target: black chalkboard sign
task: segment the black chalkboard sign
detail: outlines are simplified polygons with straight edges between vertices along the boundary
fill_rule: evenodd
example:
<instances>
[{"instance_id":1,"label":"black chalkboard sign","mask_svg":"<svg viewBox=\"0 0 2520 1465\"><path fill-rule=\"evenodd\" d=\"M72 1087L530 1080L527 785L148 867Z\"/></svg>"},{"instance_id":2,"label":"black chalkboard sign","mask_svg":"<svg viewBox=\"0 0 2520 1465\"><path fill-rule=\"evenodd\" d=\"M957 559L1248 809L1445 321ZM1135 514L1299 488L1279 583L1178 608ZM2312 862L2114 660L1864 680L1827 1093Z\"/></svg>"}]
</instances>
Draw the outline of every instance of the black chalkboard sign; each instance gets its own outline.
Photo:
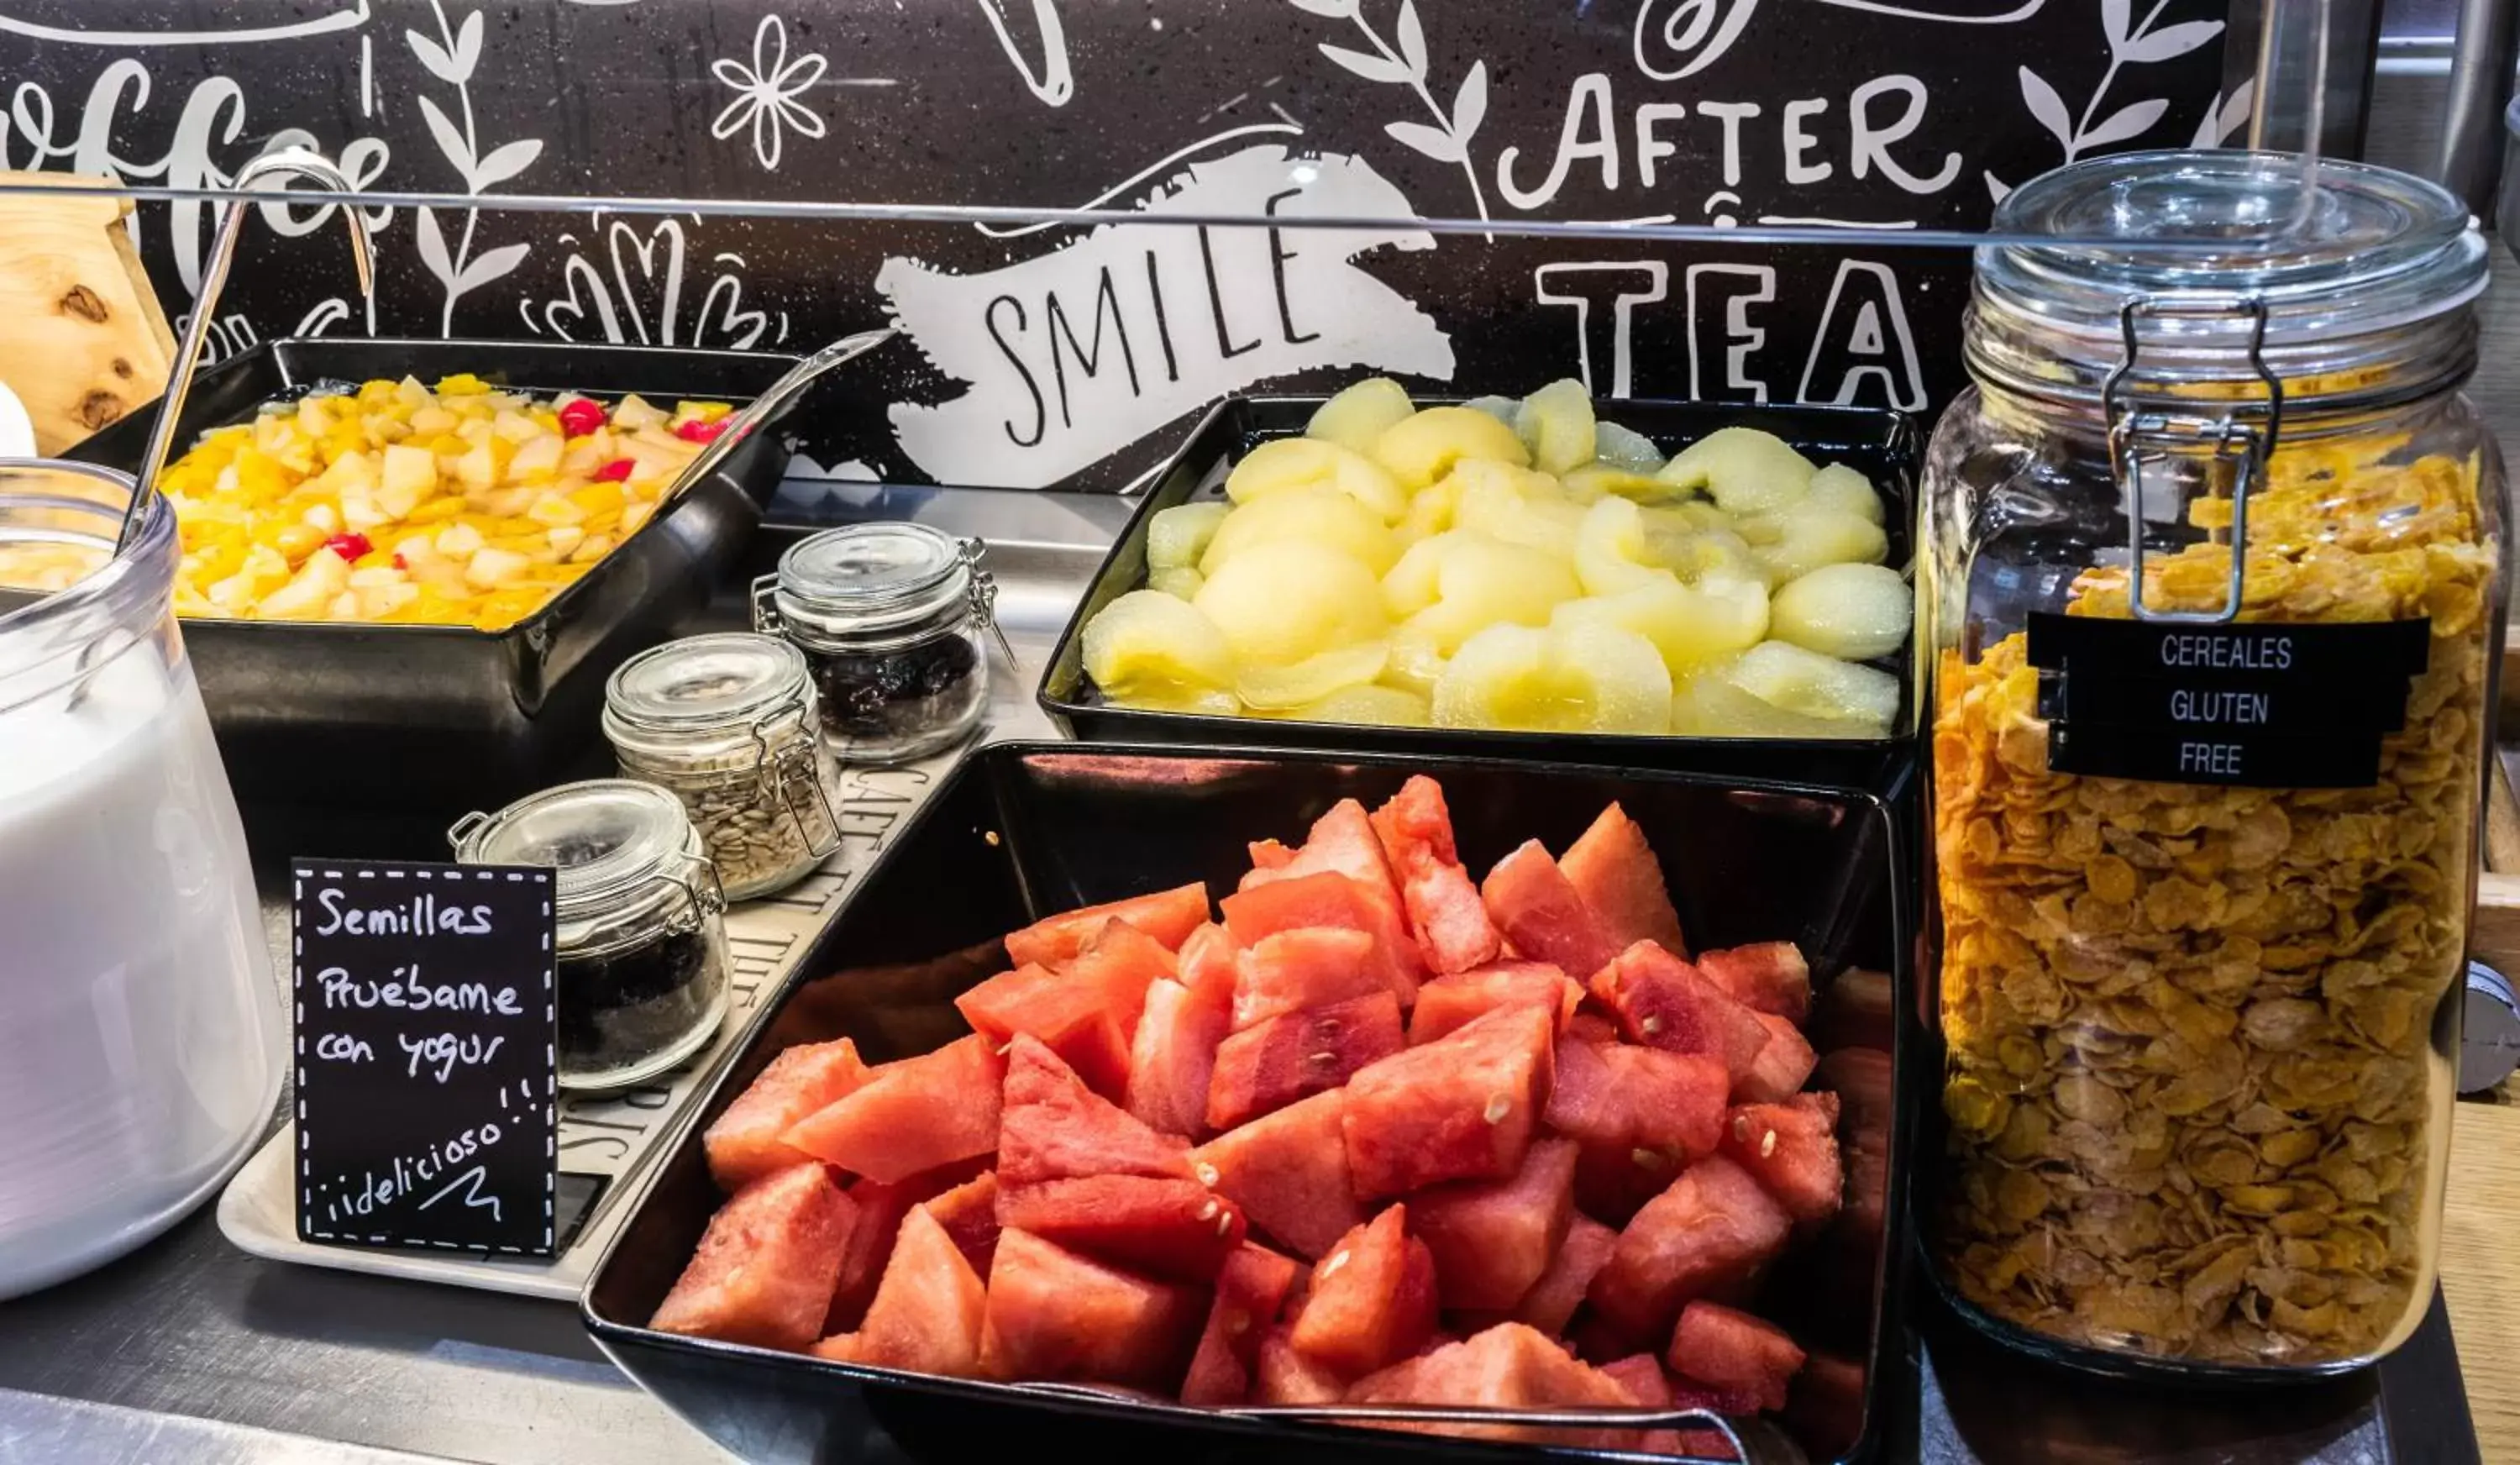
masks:
<instances>
[{"instance_id":1,"label":"black chalkboard sign","mask_svg":"<svg viewBox=\"0 0 2520 1465\"><path fill-rule=\"evenodd\" d=\"M479 336L796 351L888 321L904 333L810 402L799 472L888 481L1115 489L1164 459L1211 401L1238 391L1321 390L1376 371L1451 394L1516 393L1573 375L1603 395L1880 405L1930 415L1963 382L1957 343L1969 275L1965 250L1902 244L1921 231L1984 228L1996 200L2048 167L2107 153L2233 140L2251 110L2245 0L0 0L0 70L12 79L6 164L193 187L221 181L271 141L309 143L336 156L362 191L427 190L446 204L364 209L378 233L378 300L363 309L324 209L268 203L212 325L222 350L306 333ZM1143 218L1076 225L615 212L603 198L1110 208ZM144 206L133 228L171 317L190 312L216 209L182 201ZM1619 224L1838 228L1835 242L1795 246L1621 238ZM1305 219L1459 220L1473 230L1289 228ZM580 212L502 210L502 194L585 198ZM1515 236L1528 222L1603 226L1593 238ZM1240 226L1184 227L1164 215L1237 219Z\"/></svg>"},{"instance_id":2,"label":"black chalkboard sign","mask_svg":"<svg viewBox=\"0 0 2520 1465\"><path fill-rule=\"evenodd\" d=\"M292 868L298 1235L308 1242L550 1255L556 1238L555 1053L556 1009L552 873L548 868L302 860Z\"/></svg>"}]
</instances>

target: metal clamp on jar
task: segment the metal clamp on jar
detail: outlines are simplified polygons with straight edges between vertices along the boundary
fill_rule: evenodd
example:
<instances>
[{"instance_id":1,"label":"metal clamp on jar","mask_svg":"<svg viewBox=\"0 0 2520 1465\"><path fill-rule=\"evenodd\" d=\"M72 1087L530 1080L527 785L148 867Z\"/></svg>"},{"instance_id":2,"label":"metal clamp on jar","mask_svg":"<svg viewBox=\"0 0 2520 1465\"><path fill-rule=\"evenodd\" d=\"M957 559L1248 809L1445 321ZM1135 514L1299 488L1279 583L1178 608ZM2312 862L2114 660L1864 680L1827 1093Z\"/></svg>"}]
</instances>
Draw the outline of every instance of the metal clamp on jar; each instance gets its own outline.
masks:
<instances>
[{"instance_id":1,"label":"metal clamp on jar","mask_svg":"<svg viewBox=\"0 0 2520 1465\"><path fill-rule=\"evenodd\" d=\"M693 637L652 648L618 667L608 685L603 726L624 775L666 788L680 798L705 842L727 899L742 900L784 889L813 870L839 845L837 773L822 739L818 701L802 653L777 638L747 632Z\"/></svg>"},{"instance_id":2,"label":"metal clamp on jar","mask_svg":"<svg viewBox=\"0 0 2520 1465\"><path fill-rule=\"evenodd\" d=\"M985 635L994 636L1012 667L1015 658L994 617L995 581L981 565L982 545L914 523L853 525L813 535L783 554L776 574L755 581L752 603L756 630L784 636L803 652L820 694L824 732L842 761L882 764L914 760L955 745L978 727L989 697Z\"/></svg>"},{"instance_id":3,"label":"metal clamp on jar","mask_svg":"<svg viewBox=\"0 0 2520 1465\"><path fill-rule=\"evenodd\" d=\"M642 1082L676 1066L711 1042L728 1008L728 958L722 919L726 902L699 837L675 796L647 782L606 778L562 785L521 799L493 815L469 814L448 832L459 864L545 866L557 869L558 1083L565 1089L611 1089Z\"/></svg>"},{"instance_id":4,"label":"metal clamp on jar","mask_svg":"<svg viewBox=\"0 0 2520 1465\"><path fill-rule=\"evenodd\" d=\"M1918 620L1929 654L1944 1153L1928 1242L1938 1280L1965 1316L2010 1344L2104 1370L2259 1376L2354 1369L2407 1339L2433 1296L2465 955L2508 553L2503 467L2491 434L2458 389L2476 362L2471 302L2485 285L2486 247L2461 204L2431 183L2361 164L2216 151L2135 155L2073 164L2009 194L1979 255L1963 346L1974 383L1943 416L1928 453Z\"/></svg>"}]
</instances>

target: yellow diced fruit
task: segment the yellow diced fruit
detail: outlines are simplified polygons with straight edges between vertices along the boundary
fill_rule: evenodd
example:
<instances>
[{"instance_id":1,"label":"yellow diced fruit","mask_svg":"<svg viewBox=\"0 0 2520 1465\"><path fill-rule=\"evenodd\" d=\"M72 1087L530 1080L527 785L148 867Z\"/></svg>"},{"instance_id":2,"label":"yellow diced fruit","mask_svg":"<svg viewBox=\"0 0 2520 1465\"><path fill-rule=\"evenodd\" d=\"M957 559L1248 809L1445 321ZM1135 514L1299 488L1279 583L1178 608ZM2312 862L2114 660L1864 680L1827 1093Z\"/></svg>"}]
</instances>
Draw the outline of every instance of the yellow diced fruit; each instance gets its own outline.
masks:
<instances>
[{"instance_id":1,"label":"yellow diced fruit","mask_svg":"<svg viewBox=\"0 0 2520 1465\"><path fill-rule=\"evenodd\" d=\"M1464 460L1481 460L1528 467L1531 457L1511 428L1497 419L1465 407L1446 406L1424 409L1385 429L1374 441L1369 456L1391 472L1405 488L1415 491L1433 484Z\"/></svg>"},{"instance_id":2,"label":"yellow diced fruit","mask_svg":"<svg viewBox=\"0 0 2520 1465\"><path fill-rule=\"evenodd\" d=\"M500 411L493 420L492 430L495 435L508 442L520 447L544 436L544 429L522 412L511 409Z\"/></svg>"},{"instance_id":3,"label":"yellow diced fruit","mask_svg":"<svg viewBox=\"0 0 2520 1465\"><path fill-rule=\"evenodd\" d=\"M548 531L547 538L552 551L557 555L564 557L587 538L585 531L575 523L556 525Z\"/></svg>"},{"instance_id":4,"label":"yellow diced fruit","mask_svg":"<svg viewBox=\"0 0 2520 1465\"><path fill-rule=\"evenodd\" d=\"M443 406L431 405L416 409L408 415L406 422L413 433L434 436L451 432L460 425L461 420L454 412Z\"/></svg>"},{"instance_id":5,"label":"yellow diced fruit","mask_svg":"<svg viewBox=\"0 0 2520 1465\"><path fill-rule=\"evenodd\" d=\"M395 385L395 401L402 409L406 417L412 413L431 406L433 400L428 388L415 377L407 376Z\"/></svg>"},{"instance_id":6,"label":"yellow diced fruit","mask_svg":"<svg viewBox=\"0 0 2520 1465\"><path fill-rule=\"evenodd\" d=\"M342 515L334 503L319 500L306 506L300 515L300 522L319 531L327 537L339 533L342 526Z\"/></svg>"},{"instance_id":7,"label":"yellow diced fruit","mask_svg":"<svg viewBox=\"0 0 2520 1465\"><path fill-rule=\"evenodd\" d=\"M623 432L633 432L642 427L662 426L669 421L668 417L639 395L633 393L624 397L612 410L611 422L614 428Z\"/></svg>"},{"instance_id":8,"label":"yellow diced fruit","mask_svg":"<svg viewBox=\"0 0 2520 1465\"><path fill-rule=\"evenodd\" d=\"M470 524L456 523L440 531L434 542L435 552L453 558L466 558L483 548L485 541L481 531Z\"/></svg>"},{"instance_id":9,"label":"yellow diced fruit","mask_svg":"<svg viewBox=\"0 0 2520 1465\"><path fill-rule=\"evenodd\" d=\"M1577 378L1560 378L1524 397L1517 409L1514 425L1517 435L1530 451L1533 466L1546 473L1562 474L1592 462L1595 457L1596 417L1589 389Z\"/></svg>"},{"instance_id":10,"label":"yellow diced fruit","mask_svg":"<svg viewBox=\"0 0 2520 1465\"><path fill-rule=\"evenodd\" d=\"M597 480L570 490L568 496L571 501L591 513L621 510L627 500L621 484L607 480Z\"/></svg>"},{"instance_id":11,"label":"yellow diced fruit","mask_svg":"<svg viewBox=\"0 0 2520 1465\"><path fill-rule=\"evenodd\" d=\"M441 378L436 387L437 394L446 397L474 396L491 392L491 385L472 373L459 373Z\"/></svg>"},{"instance_id":12,"label":"yellow diced fruit","mask_svg":"<svg viewBox=\"0 0 2520 1465\"><path fill-rule=\"evenodd\" d=\"M585 539L566 555L571 564L592 562L599 559L615 546L616 540L613 535L589 531Z\"/></svg>"},{"instance_id":13,"label":"yellow diced fruit","mask_svg":"<svg viewBox=\"0 0 2520 1465\"><path fill-rule=\"evenodd\" d=\"M525 572L532 562L523 554L487 546L472 554L465 569L465 580L485 591L497 589Z\"/></svg>"},{"instance_id":14,"label":"yellow diced fruit","mask_svg":"<svg viewBox=\"0 0 2520 1465\"><path fill-rule=\"evenodd\" d=\"M552 481L558 475L564 445L557 434L539 433L518 446L507 466L507 475L513 482L538 484Z\"/></svg>"},{"instance_id":15,"label":"yellow diced fruit","mask_svg":"<svg viewBox=\"0 0 2520 1465\"><path fill-rule=\"evenodd\" d=\"M486 490L491 488L499 481L498 466L490 445L485 442L466 453L455 462L454 468L455 477L469 490Z\"/></svg>"},{"instance_id":16,"label":"yellow diced fruit","mask_svg":"<svg viewBox=\"0 0 2520 1465\"><path fill-rule=\"evenodd\" d=\"M674 422L696 421L705 422L718 421L730 415L733 410L731 403L715 400L684 400L678 402L673 415Z\"/></svg>"},{"instance_id":17,"label":"yellow diced fruit","mask_svg":"<svg viewBox=\"0 0 2520 1465\"><path fill-rule=\"evenodd\" d=\"M398 581L361 588L356 591L357 618L369 620L384 620L418 599L422 592L418 586Z\"/></svg>"},{"instance_id":18,"label":"yellow diced fruit","mask_svg":"<svg viewBox=\"0 0 2520 1465\"><path fill-rule=\"evenodd\" d=\"M652 503L635 503L624 506L619 518L619 535L625 539L637 533L653 515L657 506Z\"/></svg>"},{"instance_id":19,"label":"yellow diced fruit","mask_svg":"<svg viewBox=\"0 0 2520 1465\"><path fill-rule=\"evenodd\" d=\"M427 449L395 443L383 449L381 462L380 496L385 503L394 503L409 495L415 504L435 490L439 479L439 471L434 458Z\"/></svg>"},{"instance_id":20,"label":"yellow diced fruit","mask_svg":"<svg viewBox=\"0 0 2520 1465\"><path fill-rule=\"evenodd\" d=\"M1325 402L1310 420L1305 430L1308 437L1332 443L1361 454L1369 453L1382 433L1414 414L1415 406L1404 387L1389 378L1376 377L1354 382Z\"/></svg>"},{"instance_id":21,"label":"yellow diced fruit","mask_svg":"<svg viewBox=\"0 0 2520 1465\"><path fill-rule=\"evenodd\" d=\"M348 589L349 563L327 548L311 554L292 579L281 589L264 597L254 607L255 614L266 619L317 619L329 613L334 599Z\"/></svg>"}]
</instances>

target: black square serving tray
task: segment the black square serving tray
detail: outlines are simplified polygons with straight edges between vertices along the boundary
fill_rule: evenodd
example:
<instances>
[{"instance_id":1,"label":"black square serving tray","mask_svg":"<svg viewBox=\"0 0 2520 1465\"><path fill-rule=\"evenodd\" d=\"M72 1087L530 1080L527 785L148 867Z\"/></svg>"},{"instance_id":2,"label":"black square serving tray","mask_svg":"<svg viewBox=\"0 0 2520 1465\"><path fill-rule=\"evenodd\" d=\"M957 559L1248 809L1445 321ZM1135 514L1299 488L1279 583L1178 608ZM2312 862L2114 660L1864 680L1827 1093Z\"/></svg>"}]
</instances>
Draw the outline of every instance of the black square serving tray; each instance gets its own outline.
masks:
<instances>
[{"instance_id":1,"label":"black square serving tray","mask_svg":"<svg viewBox=\"0 0 2520 1465\"><path fill-rule=\"evenodd\" d=\"M1005 743L981 747L962 761L802 959L785 990L765 999L726 1067L670 1138L584 1292L581 1310L596 1340L620 1366L717 1442L744 1457L884 1458L889 1447L922 1462L1020 1458L1284 1462L1420 1456L1527 1460L1534 1449L1237 1416L1166 1404L1050 1398L1011 1386L924 1377L652 1331L646 1325L722 1200L708 1174L699 1134L785 1046L849 1036L872 1062L928 1051L967 1031L952 999L1006 965L1001 935L1049 912L1203 878L1215 894L1232 891L1255 837L1294 838L1339 798L1378 802L1419 771L1443 781L1465 863L1480 870L1530 836L1562 850L1608 801L1618 800L1654 843L1692 945L1793 939L1807 952L1822 995L1812 1029L1815 1045L1877 1076L1869 1094L1844 1088L1850 1204L1837 1222L1778 1268L1759 1304L1811 1349L1840 1358L1840 1391L1796 1398L1785 1426L1812 1460L1871 1459L1913 1388L1901 1310L1909 1081L1900 1065L1918 1045L1897 1030L1909 1000L1912 930L1898 892L1911 875L1888 806L1873 794L1701 776L1384 754ZM1600 1451L1544 1450L1589 1460Z\"/></svg>"},{"instance_id":2,"label":"black square serving tray","mask_svg":"<svg viewBox=\"0 0 2520 1465\"><path fill-rule=\"evenodd\" d=\"M187 617L181 627L232 784L250 815L267 806L420 810L441 817L496 805L554 780L595 742L605 683L613 669L706 604L714 583L734 565L783 476L789 453L774 432L759 432L729 456L718 472L685 487L647 523L536 613L497 633L453 626L279 622ZM414 376L428 381L468 371L498 386L546 394L566 389L608 401L627 395L750 402L796 364L791 356L711 350L504 341L287 338L267 341L201 372L188 395L173 448L178 457L211 427L250 421L266 403L292 401L321 386ZM156 411L153 403L89 438L68 456L128 471L138 470Z\"/></svg>"},{"instance_id":3,"label":"black square serving tray","mask_svg":"<svg viewBox=\"0 0 2520 1465\"><path fill-rule=\"evenodd\" d=\"M1104 698L1083 670L1083 626L1114 599L1148 584L1147 540L1152 515L1180 504L1222 499L1222 484L1233 464L1264 442L1300 435L1326 396L1234 397L1214 407L1174 458L1158 470L1062 634L1039 688L1040 705L1062 731L1079 739L1382 749L1491 757L1536 757L1628 768L1691 770L1871 784L1899 764L1916 718L1912 648L1879 664L1897 674L1905 688L1900 716L1887 738L1858 740L1730 738L1620 734L1544 734L1487 730L1393 728L1163 712L1118 705ZM1609 399L1598 403L1598 416L1643 434L1668 454L1728 425L1772 432L1818 464L1842 463L1865 473L1884 496L1890 564L1906 564L1912 554L1914 511L1924 433L1903 413L1871 408ZM1461 399L1420 398L1421 407Z\"/></svg>"}]
</instances>

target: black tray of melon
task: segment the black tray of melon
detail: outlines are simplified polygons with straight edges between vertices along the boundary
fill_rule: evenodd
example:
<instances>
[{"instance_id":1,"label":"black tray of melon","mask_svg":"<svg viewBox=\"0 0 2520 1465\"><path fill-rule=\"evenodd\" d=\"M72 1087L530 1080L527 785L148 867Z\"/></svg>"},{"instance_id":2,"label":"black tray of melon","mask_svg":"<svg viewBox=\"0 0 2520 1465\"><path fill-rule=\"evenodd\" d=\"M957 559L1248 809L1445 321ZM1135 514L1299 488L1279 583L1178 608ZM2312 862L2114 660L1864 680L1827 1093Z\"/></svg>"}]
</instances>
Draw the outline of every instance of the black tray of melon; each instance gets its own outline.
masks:
<instances>
[{"instance_id":1,"label":"black tray of melon","mask_svg":"<svg viewBox=\"0 0 2520 1465\"><path fill-rule=\"evenodd\" d=\"M987 1449L1170 1450L1194 1459L1307 1459L1523 1450L1764 1460L1867 1458L1876 1451L1900 1356L1895 997L1907 984L1892 821L1869 794L1690 777L1421 757L999 744L965 759L754 1024L638 1200L583 1298L589 1328L625 1370L724 1444L862 1452L880 1435L917 1460L971 1459Z\"/></svg>"}]
</instances>

